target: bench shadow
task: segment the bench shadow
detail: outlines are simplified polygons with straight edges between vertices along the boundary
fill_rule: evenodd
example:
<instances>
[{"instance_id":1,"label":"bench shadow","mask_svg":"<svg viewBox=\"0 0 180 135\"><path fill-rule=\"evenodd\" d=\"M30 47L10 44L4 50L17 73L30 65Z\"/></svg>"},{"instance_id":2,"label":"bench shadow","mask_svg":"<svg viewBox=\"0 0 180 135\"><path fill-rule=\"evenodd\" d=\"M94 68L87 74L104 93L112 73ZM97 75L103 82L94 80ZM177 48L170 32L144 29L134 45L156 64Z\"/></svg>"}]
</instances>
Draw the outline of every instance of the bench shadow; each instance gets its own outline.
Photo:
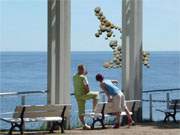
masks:
<instances>
[{"instance_id":1,"label":"bench shadow","mask_svg":"<svg viewBox=\"0 0 180 135\"><path fill-rule=\"evenodd\" d=\"M178 123L172 122L165 122L161 121L159 122L148 122L140 123L136 124L139 125L143 127L148 126L150 126L157 129L180 129L180 121L176 122Z\"/></svg>"}]
</instances>

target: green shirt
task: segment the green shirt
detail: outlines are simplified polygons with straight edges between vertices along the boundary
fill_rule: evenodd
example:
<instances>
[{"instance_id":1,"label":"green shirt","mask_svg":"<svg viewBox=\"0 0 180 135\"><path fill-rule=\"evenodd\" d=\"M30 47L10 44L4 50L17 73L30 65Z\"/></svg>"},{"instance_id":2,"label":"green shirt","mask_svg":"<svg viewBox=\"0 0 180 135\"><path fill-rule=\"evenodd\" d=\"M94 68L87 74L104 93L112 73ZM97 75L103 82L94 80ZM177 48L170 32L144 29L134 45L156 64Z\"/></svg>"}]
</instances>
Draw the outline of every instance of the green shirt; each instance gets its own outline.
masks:
<instances>
[{"instance_id":1,"label":"green shirt","mask_svg":"<svg viewBox=\"0 0 180 135\"><path fill-rule=\"evenodd\" d=\"M85 75L81 75L77 74L73 76L74 89L74 93L76 97L79 96L85 95L84 85L87 85L88 84L87 77Z\"/></svg>"}]
</instances>

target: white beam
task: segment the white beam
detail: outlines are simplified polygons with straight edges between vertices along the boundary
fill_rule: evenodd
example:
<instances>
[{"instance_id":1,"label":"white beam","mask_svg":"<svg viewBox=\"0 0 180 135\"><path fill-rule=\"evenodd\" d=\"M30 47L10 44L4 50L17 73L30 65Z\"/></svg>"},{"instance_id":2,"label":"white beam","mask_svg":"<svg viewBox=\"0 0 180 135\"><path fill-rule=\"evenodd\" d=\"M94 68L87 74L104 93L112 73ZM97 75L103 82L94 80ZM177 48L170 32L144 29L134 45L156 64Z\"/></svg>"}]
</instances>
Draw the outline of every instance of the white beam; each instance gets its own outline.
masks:
<instances>
[{"instance_id":1,"label":"white beam","mask_svg":"<svg viewBox=\"0 0 180 135\"><path fill-rule=\"evenodd\" d=\"M51 104L69 104L70 102L70 66L70 36L70 0L48 0L48 103Z\"/></svg>"},{"instance_id":2,"label":"white beam","mask_svg":"<svg viewBox=\"0 0 180 135\"><path fill-rule=\"evenodd\" d=\"M142 84L142 60L141 56L142 48L142 0L122 0L122 16L123 14L122 21L122 55L123 59L122 70L122 89L124 92L127 99L134 99L141 100Z\"/></svg>"}]
</instances>

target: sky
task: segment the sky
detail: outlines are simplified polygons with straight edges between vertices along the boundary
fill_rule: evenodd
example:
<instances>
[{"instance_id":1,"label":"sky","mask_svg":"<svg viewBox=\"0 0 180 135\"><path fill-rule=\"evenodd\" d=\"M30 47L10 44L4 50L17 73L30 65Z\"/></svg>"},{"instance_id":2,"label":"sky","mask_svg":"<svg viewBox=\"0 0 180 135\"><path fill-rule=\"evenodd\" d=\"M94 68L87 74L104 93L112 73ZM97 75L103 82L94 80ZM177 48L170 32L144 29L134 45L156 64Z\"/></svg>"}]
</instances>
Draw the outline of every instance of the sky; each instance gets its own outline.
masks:
<instances>
[{"instance_id":1,"label":"sky","mask_svg":"<svg viewBox=\"0 0 180 135\"><path fill-rule=\"evenodd\" d=\"M47 51L47 0L0 0L0 51ZM144 50L149 51L180 51L180 0L143 0L143 46ZM71 51L112 51L108 45L108 41L103 39L104 37L99 38L95 38L94 34L97 30L99 25L98 21L94 13L94 8L98 6L101 7L107 19L111 20L115 24L121 26L122 19L121 16L121 0L71 0Z\"/></svg>"}]
</instances>

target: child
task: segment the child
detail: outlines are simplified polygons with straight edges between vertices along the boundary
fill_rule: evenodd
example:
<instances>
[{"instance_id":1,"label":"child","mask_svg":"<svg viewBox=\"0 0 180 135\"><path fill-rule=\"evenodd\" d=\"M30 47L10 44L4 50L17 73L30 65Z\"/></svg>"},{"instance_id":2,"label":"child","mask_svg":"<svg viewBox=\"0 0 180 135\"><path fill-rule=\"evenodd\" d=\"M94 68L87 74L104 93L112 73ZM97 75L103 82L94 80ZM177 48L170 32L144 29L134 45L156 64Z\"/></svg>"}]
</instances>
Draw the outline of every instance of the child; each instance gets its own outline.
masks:
<instances>
[{"instance_id":1,"label":"child","mask_svg":"<svg viewBox=\"0 0 180 135\"><path fill-rule=\"evenodd\" d=\"M129 127L132 123L132 119L128 109L125 102L125 97L121 90L114 84L119 82L115 80L110 80L104 79L103 75L99 74L97 74L96 77L96 79L100 84L101 89L104 91L107 96L108 100L108 102L112 102L113 106L114 111L115 109L115 114L117 118L117 120L114 126L112 127L115 128L119 128L120 126L120 117L122 109L125 110L126 113L128 118L128 125Z\"/></svg>"}]
</instances>

